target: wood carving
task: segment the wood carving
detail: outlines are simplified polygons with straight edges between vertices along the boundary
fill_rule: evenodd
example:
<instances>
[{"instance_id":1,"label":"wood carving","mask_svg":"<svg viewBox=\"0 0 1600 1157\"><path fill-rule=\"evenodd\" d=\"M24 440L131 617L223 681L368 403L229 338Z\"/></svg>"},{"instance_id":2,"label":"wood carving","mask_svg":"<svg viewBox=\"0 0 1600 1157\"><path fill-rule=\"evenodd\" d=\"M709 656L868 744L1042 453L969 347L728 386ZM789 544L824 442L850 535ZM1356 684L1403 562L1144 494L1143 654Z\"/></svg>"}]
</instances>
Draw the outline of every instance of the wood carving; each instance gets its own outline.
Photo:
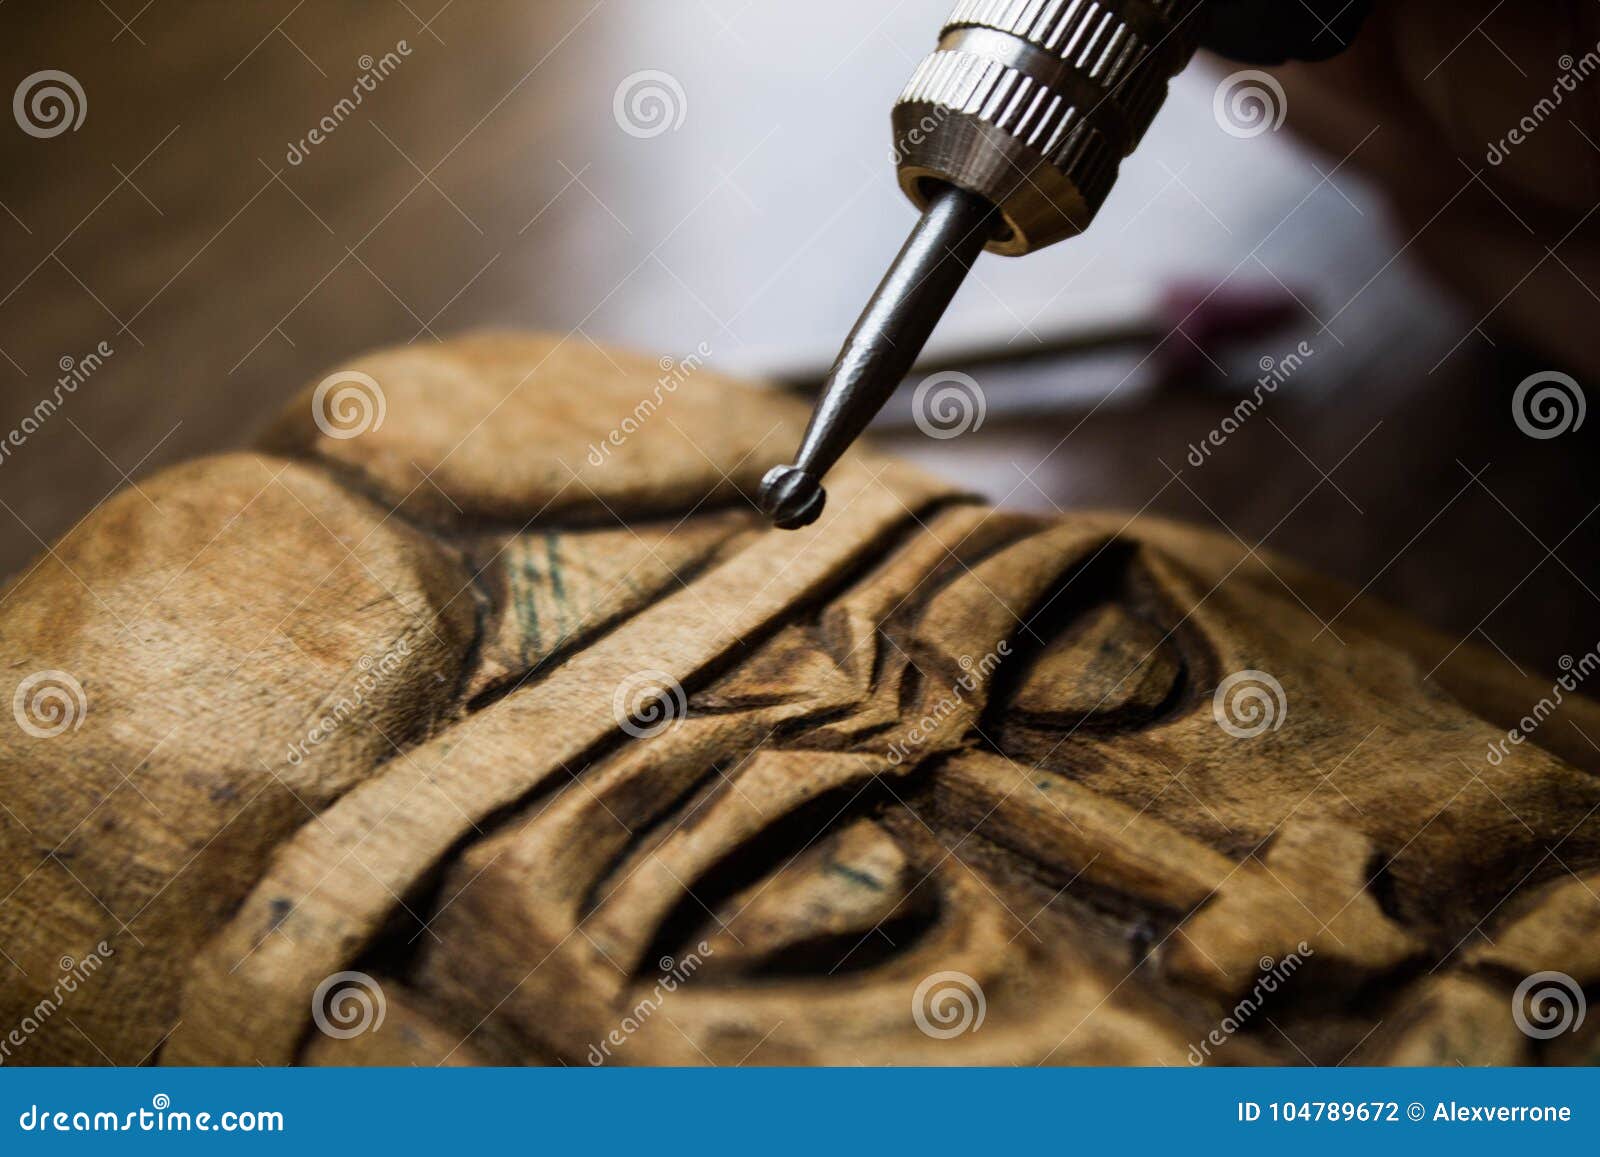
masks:
<instances>
[{"instance_id":1,"label":"wood carving","mask_svg":"<svg viewBox=\"0 0 1600 1157\"><path fill-rule=\"evenodd\" d=\"M913 469L863 450L839 467L823 523L799 534L768 532L749 500L764 469L791 447L804 416L792 402L683 366L666 389L657 363L568 341L496 336L370 355L305 394L255 452L179 467L113 497L4 589L0 633L18 726L0 727L0 1028L7 1062L280 1064L1513 1063L1594 1059L1594 1024L1547 1039L1521 1031L1512 995L1527 975L1558 970L1582 987L1600 984L1599 710L1573 695L1497 760L1487 755L1551 688L1236 540L1153 520L1080 513L1049 520L999 513Z\"/></svg>"}]
</instances>

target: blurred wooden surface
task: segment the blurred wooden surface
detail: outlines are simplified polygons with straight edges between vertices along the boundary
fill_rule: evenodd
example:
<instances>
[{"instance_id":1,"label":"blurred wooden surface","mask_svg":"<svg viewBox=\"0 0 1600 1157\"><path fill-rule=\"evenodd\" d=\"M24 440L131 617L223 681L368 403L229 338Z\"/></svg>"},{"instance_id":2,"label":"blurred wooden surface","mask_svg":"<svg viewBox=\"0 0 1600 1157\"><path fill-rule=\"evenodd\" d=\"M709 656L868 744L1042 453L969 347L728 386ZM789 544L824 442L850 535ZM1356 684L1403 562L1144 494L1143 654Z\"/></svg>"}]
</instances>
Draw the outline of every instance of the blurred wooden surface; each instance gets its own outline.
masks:
<instances>
[{"instance_id":1,"label":"blurred wooden surface","mask_svg":"<svg viewBox=\"0 0 1600 1157\"><path fill-rule=\"evenodd\" d=\"M681 357L706 340L719 367L787 342L815 352L835 345L909 223L887 162L887 106L944 15L948 0L914 0L882 13L831 0L780 12L732 1L552 0L177 3L11 1L0 8L6 92L40 69L64 69L82 84L89 108L80 130L38 140L8 121L0 131L0 435L19 426L62 371L106 341L115 353L0 464L0 574L15 574L110 492L166 464L246 442L292 392L360 350L494 326L551 330L576 343L615 342ZM1101 284L1231 269L1293 284L1323 321L1338 310L1339 389L1283 393L1202 469L1185 465L1187 450L1232 409L1232 395L1204 390L1035 425L999 446L1015 470L995 478L992 431L984 487L1011 505L1145 509L1224 527L1251 545L1264 542L1539 669L1600 639L1593 427L1544 443L1519 436L1510 421L1510 391L1541 364L1477 334L1446 361L1361 340L1374 317L1410 300L1455 343L1478 315L1445 315L1381 229L1381 215L1340 162L1207 131L1213 78L1194 75L1091 236L1026 263L987 263L954 322L1007 342ZM652 68L682 80L689 109L682 130L640 140L618 128L612 98L625 76ZM350 91L366 65L404 41L410 54L298 165L286 155ZM919 457L959 471L977 445L926 442ZM1251 177L1226 186L1212 169L1243 164Z\"/></svg>"}]
</instances>

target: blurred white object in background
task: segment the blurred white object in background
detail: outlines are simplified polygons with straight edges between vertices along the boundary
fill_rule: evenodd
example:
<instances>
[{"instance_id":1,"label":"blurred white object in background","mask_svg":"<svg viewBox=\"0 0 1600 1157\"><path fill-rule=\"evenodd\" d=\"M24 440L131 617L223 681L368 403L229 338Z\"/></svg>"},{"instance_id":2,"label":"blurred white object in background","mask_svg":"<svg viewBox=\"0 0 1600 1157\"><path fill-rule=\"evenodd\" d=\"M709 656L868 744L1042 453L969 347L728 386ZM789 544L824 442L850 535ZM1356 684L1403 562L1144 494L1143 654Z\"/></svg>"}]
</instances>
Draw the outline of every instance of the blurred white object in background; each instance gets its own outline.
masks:
<instances>
[{"instance_id":1,"label":"blurred white object in background","mask_svg":"<svg viewBox=\"0 0 1600 1157\"><path fill-rule=\"evenodd\" d=\"M642 259L600 306L546 322L652 350L711 346L718 369L756 375L826 366L915 219L895 181L888 110L906 79L938 34L950 0L905 0L883 13L841 0L794 6L708 0L699 4L643 5L597 15L582 34L609 41L597 55L615 67L578 78L557 152L574 172L590 162L583 141L618 130L616 100L629 76L662 74L672 82L658 91L673 127L656 126L632 148L605 149L582 174L591 228L571 230L574 262L592 259L593 238L611 236ZM1110 302L1145 299L1173 283L1280 285L1302 301L1308 328L1340 355L1325 360L1318 381L1405 331L1405 355L1429 366L1439 355L1429 333L1454 342L1463 326L1401 259L1376 195L1337 160L1320 159L1295 143L1288 130L1227 124L1216 99L1227 72L1208 60L1185 72L1095 224L1085 235L1024 259L985 256L937 337L949 345L1011 346L1021 353L1057 328L1104 316Z\"/></svg>"}]
</instances>

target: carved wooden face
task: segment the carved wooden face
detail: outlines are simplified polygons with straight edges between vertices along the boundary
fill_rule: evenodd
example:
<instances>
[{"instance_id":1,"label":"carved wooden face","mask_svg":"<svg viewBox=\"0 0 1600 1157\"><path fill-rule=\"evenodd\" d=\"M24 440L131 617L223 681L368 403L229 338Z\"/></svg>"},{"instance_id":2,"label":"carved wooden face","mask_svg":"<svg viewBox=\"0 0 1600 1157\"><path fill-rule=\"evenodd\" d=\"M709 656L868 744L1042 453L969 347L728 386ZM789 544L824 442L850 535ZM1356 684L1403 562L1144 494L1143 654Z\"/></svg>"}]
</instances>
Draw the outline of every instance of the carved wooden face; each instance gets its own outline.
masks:
<instances>
[{"instance_id":1,"label":"carved wooden face","mask_svg":"<svg viewBox=\"0 0 1600 1157\"><path fill-rule=\"evenodd\" d=\"M86 701L77 729L4 739L0 768L7 807L5 949L25 968L108 937L114 956L81 1004L97 1048L121 1062L158 1046L166 1062L1089 1063L1516 1061L1534 1055L1509 1001L1522 975L1557 969L1588 985L1600 975L1596 780L1529 743L1494 764L1485 755L1506 733L1478 712L1521 716L1538 693L1408 623L1244 544L1158 522L1086 514L1043 520L997 513L902 465L862 453L838 469L824 523L801 534L769 533L743 496L796 434L793 406L680 366L664 378L640 360L520 339L491 338L364 359L386 419L349 438L324 405L356 379L306 397L268 442L279 456L223 459L175 471L110 504L7 593L0 631L20 667L71 672ZM83 1050L58 1034L47 1041L52 1060ZM4 1010L31 996L13 976Z\"/></svg>"}]
</instances>

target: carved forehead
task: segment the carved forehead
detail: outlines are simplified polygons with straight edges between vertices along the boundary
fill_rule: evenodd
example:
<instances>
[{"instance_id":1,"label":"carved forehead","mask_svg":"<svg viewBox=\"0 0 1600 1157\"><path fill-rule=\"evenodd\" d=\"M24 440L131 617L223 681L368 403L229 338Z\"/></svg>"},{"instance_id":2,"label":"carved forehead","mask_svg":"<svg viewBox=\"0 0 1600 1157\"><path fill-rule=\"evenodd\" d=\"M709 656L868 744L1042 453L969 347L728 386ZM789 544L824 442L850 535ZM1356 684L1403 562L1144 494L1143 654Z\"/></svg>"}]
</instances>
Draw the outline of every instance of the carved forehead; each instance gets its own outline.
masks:
<instances>
[{"instance_id":1,"label":"carved forehead","mask_svg":"<svg viewBox=\"0 0 1600 1157\"><path fill-rule=\"evenodd\" d=\"M465 521L502 520L513 526L615 526L620 521L685 514L736 502L738 491L752 492L769 460L797 437L805 422L804 406L777 393L743 387L712 371L707 347L655 358L599 347L579 334L558 339L506 333L364 355L307 387L266 440L270 449L328 464L415 517L446 527Z\"/></svg>"}]
</instances>

